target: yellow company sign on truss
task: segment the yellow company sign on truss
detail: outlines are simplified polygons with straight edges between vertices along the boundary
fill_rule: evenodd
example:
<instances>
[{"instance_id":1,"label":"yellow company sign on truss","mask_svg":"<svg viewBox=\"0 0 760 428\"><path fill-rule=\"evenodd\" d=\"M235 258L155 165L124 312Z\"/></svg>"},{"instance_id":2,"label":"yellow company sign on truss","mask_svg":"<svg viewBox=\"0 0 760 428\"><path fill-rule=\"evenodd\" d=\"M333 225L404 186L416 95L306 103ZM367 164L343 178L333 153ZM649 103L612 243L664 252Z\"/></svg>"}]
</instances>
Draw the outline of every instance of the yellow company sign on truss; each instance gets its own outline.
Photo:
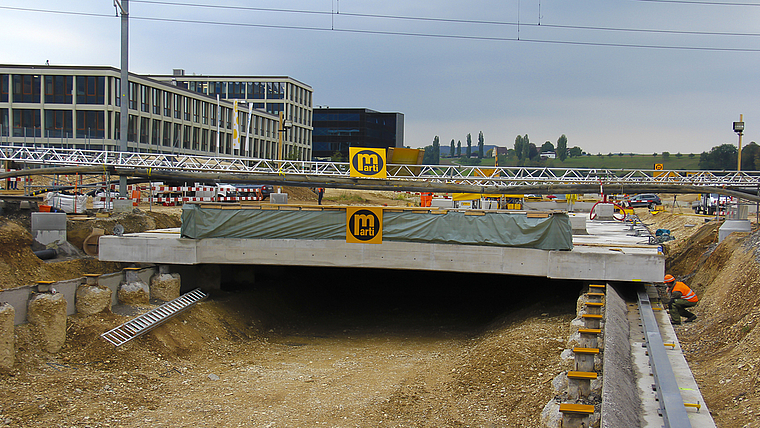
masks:
<instances>
[{"instance_id":1,"label":"yellow company sign on truss","mask_svg":"<svg viewBox=\"0 0 760 428\"><path fill-rule=\"evenodd\" d=\"M350 177L379 178L387 179L386 158L386 153L385 149L362 148L353 147L349 148Z\"/></svg>"},{"instance_id":2,"label":"yellow company sign on truss","mask_svg":"<svg viewBox=\"0 0 760 428\"><path fill-rule=\"evenodd\" d=\"M346 208L346 243L382 244L383 209L380 207L356 207L356 208Z\"/></svg>"}]
</instances>

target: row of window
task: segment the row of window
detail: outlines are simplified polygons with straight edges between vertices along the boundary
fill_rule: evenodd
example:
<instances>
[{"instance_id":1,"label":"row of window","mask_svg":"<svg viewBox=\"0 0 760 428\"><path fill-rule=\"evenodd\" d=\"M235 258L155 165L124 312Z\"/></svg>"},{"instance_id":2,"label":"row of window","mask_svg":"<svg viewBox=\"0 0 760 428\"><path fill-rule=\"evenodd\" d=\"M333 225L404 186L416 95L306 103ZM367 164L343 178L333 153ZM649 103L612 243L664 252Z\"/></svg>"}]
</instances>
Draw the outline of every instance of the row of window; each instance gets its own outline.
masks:
<instances>
[{"instance_id":1,"label":"row of window","mask_svg":"<svg viewBox=\"0 0 760 428\"><path fill-rule=\"evenodd\" d=\"M224 82L186 81L176 81L177 86L199 93L211 96L219 95L223 99L284 99L286 84L281 82Z\"/></svg>"},{"instance_id":2,"label":"row of window","mask_svg":"<svg viewBox=\"0 0 760 428\"><path fill-rule=\"evenodd\" d=\"M71 104L75 94L77 104L104 104L105 98L105 76L46 76L22 74L0 74L0 102L33 103L40 103L42 98L42 85L44 81L44 102L52 104Z\"/></svg>"}]
</instances>

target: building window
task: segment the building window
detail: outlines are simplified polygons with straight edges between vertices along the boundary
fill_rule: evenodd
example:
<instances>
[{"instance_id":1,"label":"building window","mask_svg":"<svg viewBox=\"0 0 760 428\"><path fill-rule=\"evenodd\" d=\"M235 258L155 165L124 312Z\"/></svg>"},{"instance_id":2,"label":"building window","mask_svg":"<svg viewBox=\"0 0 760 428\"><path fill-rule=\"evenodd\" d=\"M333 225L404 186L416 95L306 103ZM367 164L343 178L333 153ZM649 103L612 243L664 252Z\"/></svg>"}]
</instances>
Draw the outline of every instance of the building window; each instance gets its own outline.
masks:
<instances>
[{"instance_id":1,"label":"building window","mask_svg":"<svg viewBox=\"0 0 760 428\"><path fill-rule=\"evenodd\" d=\"M129 115L128 122L128 127L127 140L132 142L136 142L137 140L137 117L133 115Z\"/></svg>"},{"instance_id":2,"label":"building window","mask_svg":"<svg viewBox=\"0 0 760 428\"><path fill-rule=\"evenodd\" d=\"M240 82L229 82L229 90L227 98L232 99L245 99L245 84Z\"/></svg>"},{"instance_id":3,"label":"building window","mask_svg":"<svg viewBox=\"0 0 760 428\"><path fill-rule=\"evenodd\" d=\"M187 125L184 126L183 139L183 145L182 147L186 149L190 149L191 130L191 126Z\"/></svg>"},{"instance_id":4,"label":"building window","mask_svg":"<svg viewBox=\"0 0 760 428\"><path fill-rule=\"evenodd\" d=\"M168 117L171 117L172 103L172 95L169 91L164 91L163 93L164 115L164 116Z\"/></svg>"},{"instance_id":5,"label":"building window","mask_svg":"<svg viewBox=\"0 0 760 428\"><path fill-rule=\"evenodd\" d=\"M0 109L0 136L8 136L9 134L9 120L8 109Z\"/></svg>"},{"instance_id":6,"label":"building window","mask_svg":"<svg viewBox=\"0 0 760 428\"><path fill-rule=\"evenodd\" d=\"M45 136L55 138L70 138L73 136L72 111L68 110L45 110Z\"/></svg>"},{"instance_id":7,"label":"building window","mask_svg":"<svg viewBox=\"0 0 760 428\"><path fill-rule=\"evenodd\" d=\"M205 102L201 102L201 106L202 122L205 126L209 124L209 103Z\"/></svg>"},{"instance_id":8,"label":"building window","mask_svg":"<svg viewBox=\"0 0 760 428\"><path fill-rule=\"evenodd\" d=\"M153 109L152 113L156 115L160 115L161 113L161 101L162 99L161 94L162 90L153 88L151 91L152 93Z\"/></svg>"},{"instance_id":9,"label":"building window","mask_svg":"<svg viewBox=\"0 0 760 428\"><path fill-rule=\"evenodd\" d=\"M146 112L146 113L150 112L150 88L144 85L140 85L141 99L141 111Z\"/></svg>"},{"instance_id":10,"label":"building window","mask_svg":"<svg viewBox=\"0 0 760 428\"><path fill-rule=\"evenodd\" d=\"M197 123L201 122L200 121L200 111L199 113L200 107L200 100L192 100L192 107L193 121Z\"/></svg>"},{"instance_id":11,"label":"building window","mask_svg":"<svg viewBox=\"0 0 760 428\"><path fill-rule=\"evenodd\" d=\"M174 117L177 119L181 119L181 96L177 94L173 94L174 103L173 101L174 109Z\"/></svg>"},{"instance_id":12,"label":"building window","mask_svg":"<svg viewBox=\"0 0 760 428\"><path fill-rule=\"evenodd\" d=\"M22 103L40 103L40 77L31 75L13 75L13 102Z\"/></svg>"},{"instance_id":13,"label":"building window","mask_svg":"<svg viewBox=\"0 0 760 428\"><path fill-rule=\"evenodd\" d=\"M209 85L209 94L210 96L214 96L218 94L223 95L221 92L222 86L221 87L221 82L210 82Z\"/></svg>"},{"instance_id":14,"label":"building window","mask_svg":"<svg viewBox=\"0 0 760 428\"><path fill-rule=\"evenodd\" d=\"M77 97L76 102L79 104L105 104L105 76L77 76L76 80L77 82Z\"/></svg>"},{"instance_id":15,"label":"building window","mask_svg":"<svg viewBox=\"0 0 760 428\"><path fill-rule=\"evenodd\" d=\"M140 118L140 140L139 142L143 144L148 144L149 140L149 133L150 119L145 117L141 117L143 118Z\"/></svg>"},{"instance_id":16,"label":"building window","mask_svg":"<svg viewBox=\"0 0 760 428\"><path fill-rule=\"evenodd\" d=\"M174 127L174 133L172 142L171 146L174 148L175 147L179 148L182 140L182 125L180 124L175 124Z\"/></svg>"},{"instance_id":17,"label":"building window","mask_svg":"<svg viewBox=\"0 0 760 428\"><path fill-rule=\"evenodd\" d=\"M41 137L41 119L40 110L24 109L13 109L13 136L20 137Z\"/></svg>"},{"instance_id":18,"label":"building window","mask_svg":"<svg viewBox=\"0 0 760 428\"><path fill-rule=\"evenodd\" d=\"M267 103L267 112L277 115L280 113L278 112L284 111L284 103Z\"/></svg>"},{"instance_id":19,"label":"building window","mask_svg":"<svg viewBox=\"0 0 760 428\"><path fill-rule=\"evenodd\" d=\"M45 76L45 103L70 104L72 103L72 87L73 81L72 76Z\"/></svg>"},{"instance_id":20,"label":"building window","mask_svg":"<svg viewBox=\"0 0 760 428\"><path fill-rule=\"evenodd\" d=\"M138 106L137 107L138 102L137 98L139 95L138 89L139 85L133 82L129 82L129 104L127 108L137 110Z\"/></svg>"},{"instance_id":21,"label":"building window","mask_svg":"<svg viewBox=\"0 0 760 428\"><path fill-rule=\"evenodd\" d=\"M77 138L94 138L101 139L105 137L104 120L104 112L100 111L83 111L81 110L77 112L76 120L77 122L77 132L76 134Z\"/></svg>"},{"instance_id":22,"label":"building window","mask_svg":"<svg viewBox=\"0 0 760 428\"><path fill-rule=\"evenodd\" d=\"M199 149L200 139L200 129L197 127L193 127L192 142L192 150L197 150Z\"/></svg>"},{"instance_id":23,"label":"building window","mask_svg":"<svg viewBox=\"0 0 760 428\"><path fill-rule=\"evenodd\" d=\"M163 125L162 141L162 145L167 147L171 146L171 122L164 122Z\"/></svg>"},{"instance_id":24,"label":"building window","mask_svg":"<svg viewBox=\"0 0 760 428\"><path fill-rule=\"evenodd\" d=\"M209 131L208 129L204 129L202 130L201 151L208 151L208 143Z\"/></svg>"},{"instance_id":25,"label":"building window","mask_svg":"<svg viewBox=\"0 0 760 428\"><path fill-rule=\"evenodd\" d=\"M0 74L0 102L8 102L9 98L9 74Z\"/></svg>"},{"instance_id":26,"label":"building window","mask_svg":"<svg viewBox=\"0 0 760 428\"><path fill-rule=\"evenodd\" d=\"M184 100L183 105L184 116L184 120L189 121L190 121L191 115L191 102L192 100L188 97L183 97Z\"/></svg>"},{"instance_id":27,"label":"building window","mask_svg":"<svg viewBox=\"0 0 760 428\"><path fill-rule=\"evenodd\" d=\"M115 101L115 105L117 106L121 106L121 83L119 78L115 78L114 80L115 86L115 97L116 95Z\"/></svg>"},{"instance_id":28,"label":"building window","mask_svg":"<svg viewBox=\"0 0 760 428\"><path fill-rule=\"evenodd\" d=\"M114 128L114 140L120 141L120 127L121 129L120 120L120 113L115 111L114 116L115 125Z\"/></svg>"},{"instance_id":29,"label":"building window","mask_svg":"<svg viewBox=\"0 0 760 428\"><path fill-rule=\"evenodd\" d=\"M283 84L279 82L267 82L267 99L284 99L284 91Z\"/></svg>"},{"instance_id":30,"label":"building window","mask_svg":"<svg viewBox=\"0 0 760 428\"><path fill-rule=\"evenodd\" d=\"M260 82L254 82L253 94L252 98L257 99L264 99L265 97L266 87L266 83Z\"/></svg>"},{"instance_id":31,"label":"building window","mask_svg":"<svg viewBox=\"0 0 760 428\"><path fill-rule=\"evenodd\" d=\"M151 144L154 145L159 146L161 127L161 120L155 119L153 121L152 119L151 140Z\"/></svg>"}]
</instances>

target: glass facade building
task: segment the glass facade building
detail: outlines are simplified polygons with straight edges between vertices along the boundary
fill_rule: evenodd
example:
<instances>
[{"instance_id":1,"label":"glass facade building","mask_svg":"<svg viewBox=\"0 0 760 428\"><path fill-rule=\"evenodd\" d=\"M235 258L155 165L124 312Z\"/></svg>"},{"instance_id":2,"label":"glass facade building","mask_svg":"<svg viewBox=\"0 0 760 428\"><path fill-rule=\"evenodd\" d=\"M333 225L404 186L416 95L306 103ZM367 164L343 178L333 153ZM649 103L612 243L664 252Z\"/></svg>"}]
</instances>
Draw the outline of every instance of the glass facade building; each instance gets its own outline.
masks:
<instances>
[{"instance_id":1,"label":"glass facade building","mask_svg":"<svg viewBox=\"0 0 760 428\"><path fill-rule=\"evenodd\" d=\"M287 159L302 160L310 160L312 155L312 97L313 91L311 87L290 77L278 76L240 76L186 75L183 69L175 69L172 75L148 75L152 79L172 84L193 92L224 100L238 100L243 103L239 109L248 111L249 106L258 111L263 111L279 117L281 112L283 120L292 126L283 129L283 157Z\"/></svg>"},{"instance_id":2,"label":"glass facade building","mask_svg":"<svg viewBox=\"0 0 760 428\"><path fill-rule=\"evenodd\" d=\"M337 154L344 160L348 159L349 147L387 148L392 147L403 147L404 141L404 115L400 113L383 113L368 109L354 108L315 108L313 124L313 157L321 159L331 158L333 161Z\"/></svg>"},{"instance_id":3,"label":"glass facade building","mask_svg":"<svg viewBox=\"0 0 760 428\"><path fill-rule=\"evenodd\" d=\"M127 135L128 151L250 157L275 159L278 155L278 139L281 126L279 111L290 111L294 127L282 132L285 143L282 157L309 161L311 154L311 88L288 78L218 78L213 85L215 92L204 92L191 89L191 84L130 74L128 90L129 115ZM120 70L112 67L0 65L0 145L29 145L118 151L120 144ZM241 149L233 149L233 98L248 93L249 86L254 96L254 88L258 88L263 97L259 106L255 105L249 120L247 104L238 105ZM217 101L216 93L222 93L226 94ZM292 108L297 102L300 109Z\"/></svg>"}]
</instances>

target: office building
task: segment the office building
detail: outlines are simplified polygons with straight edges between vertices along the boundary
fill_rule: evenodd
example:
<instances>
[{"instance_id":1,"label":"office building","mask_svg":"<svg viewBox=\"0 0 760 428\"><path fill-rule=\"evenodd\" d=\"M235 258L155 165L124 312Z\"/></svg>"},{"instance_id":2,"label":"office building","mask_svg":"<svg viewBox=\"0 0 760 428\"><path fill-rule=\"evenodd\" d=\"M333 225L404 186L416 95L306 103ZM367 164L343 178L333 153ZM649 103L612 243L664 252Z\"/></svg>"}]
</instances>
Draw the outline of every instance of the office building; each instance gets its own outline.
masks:
<instances>
[{"instance_id":1,"label":"office building","mask_svg":"<svg viewBox=\"0 0 760 428\"><path fill-rule=\"evenodd\" d=\"M404 147L404 115L400 113L384 113L362 108L322 108L318 107L314 109L313 132L313 158L318 159L325 159L329 158L333 160L338 156L343 160L347 160L350 147L386 148L393 147Z\"/></svg>"},{"instance_id":2,"label":"office building","mask_svg":"<svg viewBox=\"0 0 760 428\"><path fill-rule=\"evenodd\" d=\"M311 88L287 77L265 78L229 78L218 76L213 82L214 92L201 92L182 81L129 74L129 92L128 151L250 157L277 159L280 155L278 140L281 133L283 141L282 158L309 160L311 156ZM120 72L118 68L96 66L0 65L0 144L45 146L118 151L120 138ZM235 83L245 82L245 86L271 88L273 94L265 93L262 104L254 104L249 119L247 98L241 98L238 113L240 132L240 148L235 148L233 140L233 102L239 90ZM279 106L274 101L281 96Z\"/></svg>"}]
</instances>

